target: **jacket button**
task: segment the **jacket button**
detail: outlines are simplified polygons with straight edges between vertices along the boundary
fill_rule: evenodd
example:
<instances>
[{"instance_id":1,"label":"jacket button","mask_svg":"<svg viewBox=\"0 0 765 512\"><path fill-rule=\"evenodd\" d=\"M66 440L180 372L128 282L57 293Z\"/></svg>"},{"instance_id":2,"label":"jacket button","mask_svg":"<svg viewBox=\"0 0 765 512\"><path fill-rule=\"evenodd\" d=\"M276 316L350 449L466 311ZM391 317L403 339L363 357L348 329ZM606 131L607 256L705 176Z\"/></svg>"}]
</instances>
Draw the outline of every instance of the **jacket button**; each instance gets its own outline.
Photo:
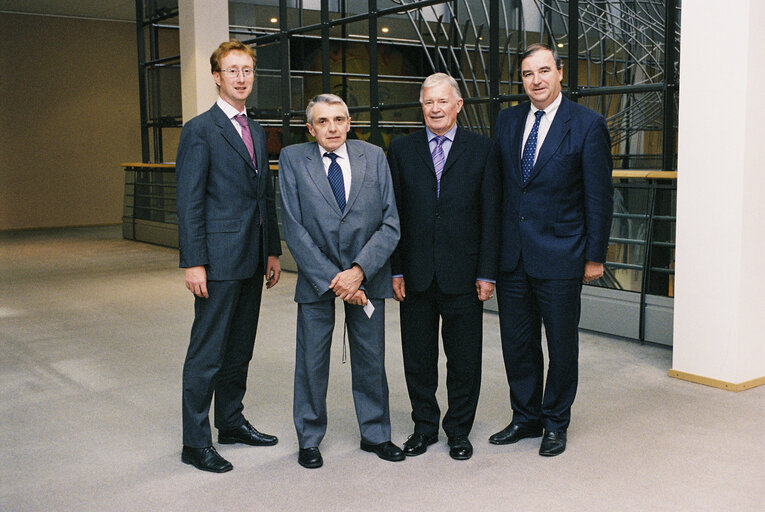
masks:
<instances>
[{"instance_id":1,"label":"jacket button","mask_svg":"<svg viewBox=\"0 0 765 512\"><path fill-rule=\"evenodd\" d=\"M520 219L520 221L524 221L526 220L524 216L521 216Z\"/></svg>"}]
</instances>

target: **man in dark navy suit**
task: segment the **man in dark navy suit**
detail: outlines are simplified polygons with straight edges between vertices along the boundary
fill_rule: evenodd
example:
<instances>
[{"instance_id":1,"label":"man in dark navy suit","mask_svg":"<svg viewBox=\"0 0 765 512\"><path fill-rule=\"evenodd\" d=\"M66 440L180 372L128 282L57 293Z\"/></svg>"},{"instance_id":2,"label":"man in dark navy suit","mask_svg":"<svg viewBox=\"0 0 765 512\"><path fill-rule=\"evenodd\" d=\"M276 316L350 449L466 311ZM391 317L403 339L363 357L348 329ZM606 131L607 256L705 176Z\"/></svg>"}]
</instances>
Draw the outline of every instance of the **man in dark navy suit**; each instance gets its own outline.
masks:
<instances>
[{"instance_id":1,"label":"man in dark navy suit","mask_svg":"<svg viewBox=\"0 0 765 512\"><path fill-rule=\"evenodd\" d=\"M393 141L388 155L401 225L401 239L392 259L394 296L400 303L402 348L406 381L412 408L414 431L404 445L405 455L413 456L421 454L438 439L440 411L436 398L438 381L439 321L446 356L448 408L443 418L443 428L447 436L451 457L457 460L469 459L474 451L468 437L474 421L481 383L482 329L482 303L493 295L499 246L499 206L501 185L495 145L491 140L459 127L456 120L463 103L457 82L443 72L428 77L422 85L420 99L426 128Z\"/></svg>"},{"instance_id":2,"label":"man in dark navy suit","mask_svg":"<svg viewBox=\"0 0 765 512\"><path fill-rule=\"evenodd\" d=\"M565 451L567 430L578 381L578 330L582 281L598 280L603 274L613 209L612 162L608 129L602 116L567 99L561 94L562 63L554 49L542 44L533 44L521 55L521 78L530 102L502 110L497 118L496 139L500 148L503 174L502 239L497 290L502 344L513 415L511 424L488 439L494 444L508 444L544 434L539 453L543 456L555 456ZM543 386L544 360L541 344L541 323L545 326L549 358L547 378Z\"/></svg>"},{"instance_id":3,"label":"man in dark navy suit","mask_svg":"<svg viewBox=\"0 0 765 512\"><path fill-rule=\"evenodd\" d=\"M195 316L183 371L183 442L182 461L204 471L225 472L233 467L213 447L208 416L213 393L215 397L215 424L221 444L275 445L278 438L257 431L242 414L249 362L252 356L265 273L267 289L273 287L280 278L280 243L275 210L274 191L267 158L266 139L262 126L247 118L245 104L254 83L255 53L237 40L221 43L210 59L213 78L219 89L219 98L211 109L187 122L181 133L176 164L180 267L185 268L186 287L195 295Z\"/></svg>"}]
</instances>

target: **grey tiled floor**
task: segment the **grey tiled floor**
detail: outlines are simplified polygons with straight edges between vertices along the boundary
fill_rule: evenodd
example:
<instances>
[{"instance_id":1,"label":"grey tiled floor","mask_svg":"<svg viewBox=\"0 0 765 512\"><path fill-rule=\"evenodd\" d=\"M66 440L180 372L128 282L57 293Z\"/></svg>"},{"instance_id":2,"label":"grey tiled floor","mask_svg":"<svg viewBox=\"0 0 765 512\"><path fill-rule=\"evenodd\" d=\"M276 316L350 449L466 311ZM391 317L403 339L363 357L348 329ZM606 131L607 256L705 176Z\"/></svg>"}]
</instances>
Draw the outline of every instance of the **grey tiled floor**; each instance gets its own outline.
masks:
<instances>
[{"instance_id":1,"label":"grey tiled floor","mask_svg":"<svg viewBox=\"0 0 765 512\"><path fill-rule=\"evenodd\" d=\"M672 356L668 349L583 333L581 343L580 386L566 453L550 460L537 456L538 440L525 440L507 448L489 445L486 437L509 422L508 399L495 314L486 313L482 395L473 432L474 458L465 462L451 461L443 438L424 455L395 465L358 450L358 430L353 412L348 365L341 364L341 336L334 338L328 405L331 424L322 447L326 466L314 472L298 467L291 409L295 308L291 298L296 276L286 273L276 289L266 292L244 411L256 427L280 436L280 443L271 449L224 445L219 451L235 465L234 471L223 475L204 474L180 463L180 375L192 314L192 298L184 288L175 250L122 240L116 227L0 233L0 499L0 511L359 510L363 511L540 510L662 510L765 511L765 446L761 429L765 415L765 386L736 394L667 378ZM400 354L397 305L387 303L387 361L394 442L401 443L412 430ZM445 402L442 383L438 391L442 406Z\"/></svg>"}]
</instances>

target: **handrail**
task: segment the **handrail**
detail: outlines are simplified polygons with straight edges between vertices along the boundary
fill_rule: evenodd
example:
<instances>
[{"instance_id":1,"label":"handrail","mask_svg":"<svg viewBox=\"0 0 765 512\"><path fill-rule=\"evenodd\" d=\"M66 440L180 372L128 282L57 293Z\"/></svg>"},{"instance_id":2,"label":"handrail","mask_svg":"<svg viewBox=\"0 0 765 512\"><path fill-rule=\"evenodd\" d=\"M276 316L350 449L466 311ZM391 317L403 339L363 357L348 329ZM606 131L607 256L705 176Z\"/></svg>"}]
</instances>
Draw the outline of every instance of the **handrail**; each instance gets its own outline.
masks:
<instances>
[{"instance_id":1,"label":"handrail","mask_svg":"<svg viewBox=\"0 0 765 512\"><path fill-rule=\"evenodd\" d=\"M677 180L677 171L640 170L625 170L617 169L612 172L613 179L628 179L632 178L643 179L672 180ZM120 164L122 167L137 168L174 168L176 163L151 163L128 162ZM278 165L273 163L269 165L272 171L278 170Z\"/></svg>"}]
</instances>

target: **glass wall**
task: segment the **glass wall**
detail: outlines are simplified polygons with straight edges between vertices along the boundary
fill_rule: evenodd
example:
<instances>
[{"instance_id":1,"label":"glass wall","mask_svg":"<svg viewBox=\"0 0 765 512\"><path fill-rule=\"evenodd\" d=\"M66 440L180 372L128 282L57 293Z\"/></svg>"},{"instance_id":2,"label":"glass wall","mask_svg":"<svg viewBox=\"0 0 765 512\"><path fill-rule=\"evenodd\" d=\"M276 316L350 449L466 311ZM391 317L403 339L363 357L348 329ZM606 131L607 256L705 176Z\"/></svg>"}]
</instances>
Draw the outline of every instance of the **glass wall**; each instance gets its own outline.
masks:
<instances>
[{"instance_id":1,"label":"glass wall","mask_svg":"<svg viewBox=\"0 0 765 512\"><path fill-rule=\"evenodd\" d=\"M564 62L564 95L604 115L611 133L616 185L615 217L606 276L589 287L609 288L639 295L642 331L646 295L673 296L675 183L680 0L239 0L229 2L230 35L254 47L258 54L256 87L247 104L250 116L259 121L267 131L269 157L275 161L283 146L308 139L302 111L310 98L322 92L335 92L347 101L354 121L350 137L366 140L387 149L392 139L422 127L422 118L418 101L419 85L426 76L439 70L451 74L459 82L465 101L459 124L490 137L498 110L526 99L518 75L519 55L528 44L540 41L556 47ZM144 0L138 6L144 160L158 162L173 156L181 121L177 47L177 1Z\"/></svg>"}]
</instances>

